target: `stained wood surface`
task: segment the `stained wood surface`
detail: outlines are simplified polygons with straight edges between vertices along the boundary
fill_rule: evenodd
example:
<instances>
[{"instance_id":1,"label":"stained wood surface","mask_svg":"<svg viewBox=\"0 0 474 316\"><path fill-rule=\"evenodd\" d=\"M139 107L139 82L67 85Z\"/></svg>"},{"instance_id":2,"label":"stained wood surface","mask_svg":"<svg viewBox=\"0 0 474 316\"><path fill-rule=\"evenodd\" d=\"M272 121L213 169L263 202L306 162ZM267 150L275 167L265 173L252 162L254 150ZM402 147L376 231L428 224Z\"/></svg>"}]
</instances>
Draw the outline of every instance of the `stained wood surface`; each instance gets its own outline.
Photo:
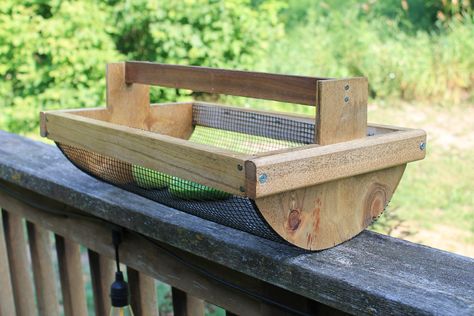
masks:
<instances>
[{"instance_id":1,"label":"stained wood surface","mask_svg":"<svg viewBox=\"0 0 474 316\"><path fill-rule=\"evenodd\" d=\"M327 78L308 77L230 70L190 66L171 65L143 62L126 62L126 83L137 83L162 86L163 87L189 89L198 92L204 92L216 94L223 94L248 97L309 105L315 105L316 101L316 83Z\"/></svg>"},{"instance_id":2,"label":"stained wood surface","mask_svg":"<svg viewBox=\"0 0 474 316\"><path fill-rule=\"evenodd\" d=\"M29 245L31 257L31 266L33 273L38 311L40 316L52 316L59 315L58 297L56 292L56 281L57 281L54 270L51 247L50 233L42 228L38 227L27 221L27 228Z\"/></svg>"},{"instance_id":3,"label":"stained wood surface","mask_svg":"<svg viewBox=\"0 0 474 316\"><path fill-rule=\"evenodd\" d=\"M172 290L172 295L173 311L175 316L204 316L204 301L197 298L189 295L183 291L173 287Z\"/></svg>"},{"instance_id":4,"label":"stained wood surface","mask_svg":"<svg viewBox=\"0 0 474 316\"><path fill-rule=\"evenodd\" d=\"M318 82L317 99L316 128L315 143L322 145L327 145L365 137L367 129L367 113L368 83L367 78L351 78L347 79L320 81Z\"/></svg>"},{"instance_id":5,"label":"stained wood surface","mask_svg":"<svg viewBox=\"0 0 474 316\"><path fill-rule=\"evenodd\" d=\"M7 249L5 238L3 218L3 212L0 207L0 316L16 315L15 303L13 294L12 283L9 264Z\"/></svg>"},{"instance_id":6,"label":"stained wood surface","mask_svg":"<svg viewBox=\"0 0 474 316\"><path fill-rule=\"evenodd\" d=\"M406 130L373 136L337 144L322 146L310 146L301 150L251 159L246 164L247 180L247 195L253 198L258 198L334 180L395 166L425 158L426 151L419 148L420 144L426 141L426 133L421 130ZM261 175L265 175L265 182L259 181Z\"/></svg>"},{"instance_id":7,"label":"stained wood surface","mask_svg":"<svg viewBox=\"0 0 474 316\"><path fill-rule=\"evenodd\" d=\"M87 315L87 309L85 292L79 244L59 235L56 235L56 250L58 258L59 271L60 277L64 311L65 316L83 316Z\"/></svg>"},{"instance_id":8,"label":"stained wood surface","mask_svg":"<svg viewBox=\"0 0 474 316\"><path fill-rule=\"evenodd\" d=\"M224 308L242 315L258 316L268 303L219 282L202 274L203 269L210 271L215 277L251 290L255 293L263 292L268 299L275 300L285 296L288 307L300 311L306 311L306 304L300 303L308 301L304 297L278 288L268 291L273 286L191 254L175 248L171 248L162 243L152 241L128 230L120 249L121 261L129 267L163 281L176 288L185 289L187 297L186 311L194 307L202 306L202 300L206 300ZM113 256L114 250L110 242L110 227L97 219L85 217L76 210L70 209L71 217L63 217L35 208L7 195L0 191L0 203L14 210L19 215L58 234L63 235L73 242L80 243L89 248L106 256ZM63 209L59 203L49 202L41 197L30 193L31 201L41 201L43 206L49 209ZM145 293L145 288L141 288L141 300L146 308L150 302L145 298L151 293ZM136 292L137 279L132 275L131 285L133 293L140 296L140 292ZM190 268L189 263L198 269ZM147 287L148 281L141 285ZM272 310L282 309L274 306ZM135 306L139 303L131 301Z\"/></svg>"},{"instance_id":9,"label":"stained wood surface","mask_svg":"<svg viewBox=\"0 0 474 316\"><path fill-rule=\"evenodd\" d=\"M157 294L156 287L154 279L132 268L128 267L127 270L127 275L130 291L132 293L131 298L131 305L135 316L139 316L158 315L158 309Z\"/></svg>"},{"instance_id":10,"label":"stained wood surface","mask_svg":"<svg viewBox=\"0 0 474 316\"><path fill-rule=\"evenodd\" d=\"M95 315L108 315L111 307L110 300L110 287L114 280L115 274L115 264L114 260L104 256L94 251L89 249L88 253L92 287L93 291Z\"/></svg>"},{"instance_id":11,"label":"stained wood surface","mask_svg":"<svg viewBox=\"0 0 474 316\"><path fill-rule=\"evenodd\" d=\"M270 241L214 223L199 218L162 205L94 179L82 173L70 164L55 147L8 133L0 132L0 179L37 193L46 198L66 204L67 208L60 204L54 208L73 211L72 207L79 209L92 216L96 216L193 255L197 258L204 258L215 265L207 268L218 272L216 265L250 279L264 281L275 286L354 314L397 315L419 315L436 314L473 315L474 307L466 302L474 301L473 277L474 259L461 256L367 231L348 241L331 249L311 253ZM105 231L103 243L110 246L110 232L102 225L96 225L91 231L82 227L67 226L61 221L58 227L71 233L96 237L91 232ZM47 229L53 228L52 216L46 218L42 213L33 211L30 216ZM101 249L94 238L95 250L109 255L113 255L112 250ZM0 204L7 209L5 194L3 193ZM218 290L228 298L231 293ZM158 261L155 267L162 266L164 262ZM191 283L187 283L184 288L192 288ZM231 309L235 313L243 315L247 314ZM247 306L244 301L240 305L241 309ZM137 270L144 270L136 265ZM54 216L58 221L62 218ZM203 287L198 292L203 293ZM3 186L0 191L5 192Z\"/></svg>"},{"instance_id":12,"label":"stained wood surface","mask_svg":"<svg viewBox=\"0 0 474 316\"><path fill-rule=\"evenodd\" d=\"M36 313L36 309L34 297L33 284L30 272L30 267L27 255L27 244L25 238L25 232L22 218L13 213L8 212L8 207L5 207L7 210L3 212L3 217L6 243L9 261L10 273L12 284L14 301L15 303L17 315L22 316L28 316Z\"/></svg>"},{"instance_id":13,"label":"stained wood surface","mask_svg":"<svg viewBox=\"0 0 474 316\"><path fill-rule=\"evenodd\" d=\"M244 164L246 156L230 151L211 146L197 144L173 137L140 130L69 114L61 113L48 113L48 137L58 142L85 149L104 155L116 158L122 161L153 169L202 184L223 190L227 192L242 195L240 188L245 186L245 173L236 167Z\"/></svg>"},{"instance_id":14,"label":"stained wood surface","mask_svg":"<svg viewBox=\"0 0 474 316\"><path fill-rule=\"evenodd\" d=\"M338 180L266 197L255 200L257 207L271 227L281 236L291 243L308 250L320 250L332 247L355 236L365 229L375 219L381 214L390 200L402 176L405 165Z\"/></svg>"}]
</instances>

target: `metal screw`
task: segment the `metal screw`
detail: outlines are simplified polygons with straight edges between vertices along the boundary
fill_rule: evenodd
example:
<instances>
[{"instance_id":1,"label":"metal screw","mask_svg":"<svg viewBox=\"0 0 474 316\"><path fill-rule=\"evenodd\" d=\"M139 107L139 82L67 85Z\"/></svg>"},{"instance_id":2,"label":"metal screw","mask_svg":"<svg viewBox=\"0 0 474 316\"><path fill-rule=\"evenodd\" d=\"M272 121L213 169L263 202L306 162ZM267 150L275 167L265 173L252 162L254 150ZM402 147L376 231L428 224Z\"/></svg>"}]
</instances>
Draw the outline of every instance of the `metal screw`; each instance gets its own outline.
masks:
<instances>
[{"instance_id":1,"label":"metal screw","mask_svg":"<svg viewBox=\"0 0 474 316\"><path fill-rule=\"evenodd\" d=\"M346 103L349 102L349 98L350 97L346 96L345 95L344 100Z\"/></svg>"},{"instance_id":2,"label":"metal screw","mask_svg":"<svg viewBox=\"0 0 474 316\"><path fill-rule=\"evenodd\" d=\"M245 188L242 186L240 186L239 190L240 188L240 192L245 192Z\"/></svg>"},{"instance_id":3,"label":"metal screw","mask_svg":"<svg viewBox=\"0 0 474 316\"><path fill-rule=\"evenodd\" d=\"M349 90L350 87L349 84L346 84L344 88L346 91Z\"/></svg>"},{"instance_id":4,"label":"metal screw","mask_svg":"<svg viewBox=\"0 0 474 316\"><path fill-rule=\"evenodd\" d=\"M420 150L423 150L421 151L425 150L426 146L425 142L421 142L419 146Z\"/></svg>"},{"instance_id":5,"label":"metal screw","mask_svg":"<svg viewBox=\"0 0 474 316\"><path fill-rule=\"evenodd\" d=\"M261 174L258 179L261 184L262 182L262 184L266 182L268 178L267 174L263 173L265 174Z\"/></svg>"},{"instance_id":6,"label":"metal screw","mask_svg":"<svg viewBox=\"0 0 474 316\"><path fill-rule=\"evenodd\" d=\"M239 164L238 163L237 168L240 172L241 171L243 170L243 166Z\"/></svg>"}]
</instances>

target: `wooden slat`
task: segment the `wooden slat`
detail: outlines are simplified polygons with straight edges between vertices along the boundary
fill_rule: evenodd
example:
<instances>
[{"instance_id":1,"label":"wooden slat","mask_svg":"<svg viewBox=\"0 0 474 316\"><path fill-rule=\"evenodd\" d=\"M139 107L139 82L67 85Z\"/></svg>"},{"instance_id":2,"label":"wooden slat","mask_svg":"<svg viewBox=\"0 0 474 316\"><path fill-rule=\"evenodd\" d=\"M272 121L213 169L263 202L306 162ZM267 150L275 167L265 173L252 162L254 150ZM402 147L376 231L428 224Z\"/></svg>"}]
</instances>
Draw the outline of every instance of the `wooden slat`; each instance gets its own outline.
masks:
<instances>
[{"instance_id":1,"label":"wooden slat","mask_svg":"<svg viewBox=\"0 0 474 316\"><path fill-rule=\"evenodd\" d=\"M426 133L421 130L407 130L384 134L331 145L304 148L299 151L295 151L257 158L247 162L246 168L248 180L247 189L247 194L253 198L261 197L334 180L403 164L412 161L423 159L425 155L425 150L420 149L420 143L426 142ZM257 181L261 175L265 175L265 181ZM254 187L255 191L251 192Z\"/></svg>"},{"instance_id":2,"label":"wooden slat","mask_svg":"<svg viewBox=\"0 0 474 316\"><path fill-rule=\"evenodd\" d=\"M80 247L77 243L56 234L56 248L58 259L60 278L64 309L65 316L82 316L87 315L87 310L85 290L81 265Z\"/></svg>"},{"instance_id":3,"label":"wooden slat","mask_svg":"<svg viewBox=\"0 0 474 316\"><path fill-rule=\"evenodd\" d=\"M27 246L25 238L25 233L22 218L14 213L4 211L3 216L6 242L8 253L11 280L12 280L14 298L17 314L20 316L27 316L36 314L36 310L32 280L30 273L30 266L27 255Z\"/></svg>"},{"instance_id":4,"label":"wooden slat","mask_svg":"<svg viewBox=\"0 0 474 316\"><path fill-rule=\"evenodd\" d=\"M131 297L131 305L135 316L139 316L158 315L158 309L157 295L155 283L154 279L132 268L127 267L127 273L128 281L130 289Z\"/></svg>"},{"instance_id":5,"label":"wooden slat","mask_svg":"<svg viewBox=\"0 0 474 316\"><path fill-rule=\"evenodd\" d=\"M27 221L27 229L30 248L32 266L39 314L45 316L53 316L59 314L58 305L58 301L56 293L56 280L53 268L50 234L49 232Z\"/></svg>"},{"instance_id":6,"label":"wooden slat","mask_svg":"<svg viewBox=\"0 0 474 316\"><path fill-rule=\"evenodd\" d=\"M255 316L260 315L261 304L259 300L207 278L200 273L186 266L181 260L177 260L168 253L158 248L148 240L139 235L128 232L120 248L121 261L126 265L180 289L186 289L187 294L207 301L241 315ZM63 235L69 239L82 244L86 247L107 256L113 256L114 250L110 242L110 229L101 223L93 222L84 219L64 218L34 208L16 200L0 191L0 203L6 207L14 208L16 213L36 224L43 226L55 233ZM233 275L232 270L223 268L216 264L205 267L221 278L237 283L244 287L251 288L258 292L258 281L248 276L240 274ZM203 265L203 259L175 249L174 253L186 262ZM61 209L55 203L47 207ZM286 292L290 299L291 293ZM42 201L44 206L46 201Z\"/></svg>"},{"instance_id":7,"label":"wooden slat","mask_svg":"<svg viewBox=\"0 0 474 316\"><path fill-rule=\"evenodd\" d=\"M367 130L367 110L368 88L368 82L366 78L352 78L350 79L330 80L318 82L316 124L316 136L315 143L322 145L326 145L350 140L365 137Z\"/></svg>"},{"instance_id":8,"label":"wooden slat","mask_svg":"<svg viewBox=\"0 0 474 316\"><path fill-rule=\"evenodd\" d=\"M190 295L183 291L173 287L172 291L173 311L175 316L204 316L204 301Z\"/></svg>"},{"instance_id":9,"label":"wooden slat","mask_svg":"<svg viewBox=\"0 0 474 316\"><path fill-rule=\"evenodd\" d=\"M146 121L148 120L150 111L149 90L149 86L138 84L125 84L125 63L111 63L106 66L107 100L107 107L111 114L109 121L113 123L141 129L147 129L147 125Z\"/></svg>"},{"instance_id":10,"label":"wooden slat","mask_svg":"<svg viewBox=\"0 0 474 316\"><path fill-rule=\"evenodd\" d=\"M315 105L316 99L316 83L327 78L322 78L286 75L230 70L212 68L188 66L170 65L142 62L126 62L126 82L156 85L164 87L189 89L194 91L247 97L310 105Z\"/></svg>"},{"instance_id":11,"label":"wooden slat","mask_svg":"<svg viewBox=\"0 0 474 316\"><path fill-rule=\"evenodd\" d=\"M94 251L89 249L88 252L89 261L94 299L94 306L96 315L108 315L111 306L109 292L110 294L110 287L114 279L114 273L115 269L113 260L101 255Z\"/></svg>"},{"instance_id":12,"label":"wooden slat","mask_svg":"<svg viewBox=\"0 0 474 316\"><path fill-rule=\"evenodd\" d=\"M0 207L0 316L5 316L16 315L15 303L14 299L11 276L10 272L9 259L7 251L7 247L5 237L3 218L3 212Z\"/></svg>"},{"instance_id":13,"label":"wooden slat","mask_svg":"<svg viewBox=\"0 0 474 316\"><path fill-rule=\"evenodd\" d=\"M238 165L243 165L247 156L241 155L227 150L205 145L197 144L184 140L168 136L126 127L74 115L62 113L47 113L48 125L48 137L58 142L86 149L101 154L113 157L123 161L139 165L203 184L232 193L242 195L240 188L245 186L245 173L237 168Z\"/></svg>"}]
</instances>

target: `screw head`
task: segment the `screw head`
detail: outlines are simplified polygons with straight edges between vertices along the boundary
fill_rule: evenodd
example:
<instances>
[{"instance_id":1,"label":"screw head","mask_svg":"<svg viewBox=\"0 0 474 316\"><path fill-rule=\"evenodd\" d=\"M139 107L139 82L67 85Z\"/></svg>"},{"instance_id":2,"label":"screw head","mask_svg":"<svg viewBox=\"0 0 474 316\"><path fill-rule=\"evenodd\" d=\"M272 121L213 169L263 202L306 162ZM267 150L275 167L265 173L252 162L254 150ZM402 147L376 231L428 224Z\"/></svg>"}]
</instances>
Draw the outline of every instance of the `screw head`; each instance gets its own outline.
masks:
<instances>
[{"instance_id":1,"label":"screw head","mask_svg":"<svg viewBox=\"0 0 474 316\"><path fill-rule=\"evenodd\" d=\"M238 163L237 168L240 172L241 171L243 170L243 166L239 164Z\"/></svg>"},{"instance_id":2,"label":"screw head","mask_svg":"<svg viewBox=\"0 0 474 316\"><path fill-rule=\"evenodd\" d=\"M422 151L426 149L426 143L425 142L421 142L419 146L420 150L422 150Z\"/></svg>"},{"instance_id":3,"label":"screw head","mask_svg":"<svg viewBox=\"0 0 474 316\"><path fill-rule=\"evenodd\" d=\"M345 90L348 91L350 87L349 84L346 84L344 87Z\"/></svg>"},{"instance_id":4,"label":"screw head","mask_svg":"<svg viewBox=\"0 0 474 316\"><path fill-rule=\"evenodd\" d=\"M267 174L263 173L265 174L261 174L258 179L259 182L263 184L264 183L266 183L268 178Z\"/></svg>"},{"instance_id":5,"label":"screw head","mask_svg":"<svg viewBox=\"0 0 474 316\"><path fill-rule=\"evenodd\" d=\"M349 97L347 96L344 97L344 102L347 102L345 103L349 102Z\"/></svg>"}]
</instances>

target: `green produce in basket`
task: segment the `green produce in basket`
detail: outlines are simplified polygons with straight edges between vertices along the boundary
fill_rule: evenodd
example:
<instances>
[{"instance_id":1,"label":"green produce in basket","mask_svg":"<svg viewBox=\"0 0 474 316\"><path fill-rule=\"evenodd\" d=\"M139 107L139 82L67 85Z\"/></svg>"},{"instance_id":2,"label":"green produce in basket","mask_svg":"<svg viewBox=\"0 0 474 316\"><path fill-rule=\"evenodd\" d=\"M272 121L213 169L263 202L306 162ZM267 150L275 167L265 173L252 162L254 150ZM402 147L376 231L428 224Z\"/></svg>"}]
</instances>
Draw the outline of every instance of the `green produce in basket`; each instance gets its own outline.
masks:
<instances>
[{"instance_id":1,"label":"green produce in basket","mask_svg":"<svg viewBox=\"0 0 474 316\"><path fill-rule=\"evenodd\" d=\"M175 177L173 177L169 185L169 191L174 197L183 199L188 200L220 200L230 198L232 195L228 193L206 186L200 184Z\"/></svg>"},{"instance_id":2,"label":"green produce in basket","mask_svg":"<svg viewBox=\"0 0 474 316\"><path fill-rule=\"evenodd\" d=\"M146 189L162 189L168 186L168 182L170 181L170 177L162 173L146 168L139 166L133 165L132 169L132 173L134 180L137 184L139 186Z\"/></svg>"}]
</instances>

